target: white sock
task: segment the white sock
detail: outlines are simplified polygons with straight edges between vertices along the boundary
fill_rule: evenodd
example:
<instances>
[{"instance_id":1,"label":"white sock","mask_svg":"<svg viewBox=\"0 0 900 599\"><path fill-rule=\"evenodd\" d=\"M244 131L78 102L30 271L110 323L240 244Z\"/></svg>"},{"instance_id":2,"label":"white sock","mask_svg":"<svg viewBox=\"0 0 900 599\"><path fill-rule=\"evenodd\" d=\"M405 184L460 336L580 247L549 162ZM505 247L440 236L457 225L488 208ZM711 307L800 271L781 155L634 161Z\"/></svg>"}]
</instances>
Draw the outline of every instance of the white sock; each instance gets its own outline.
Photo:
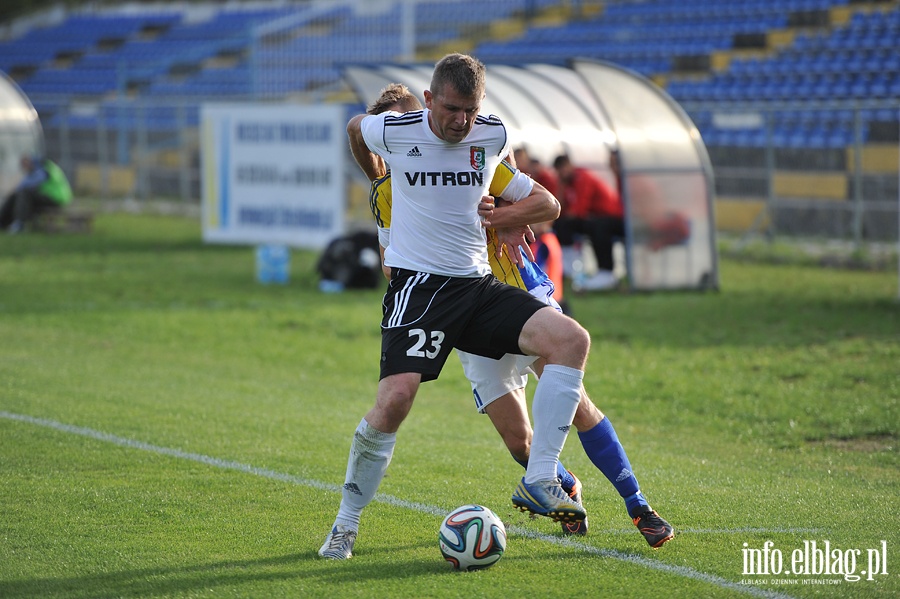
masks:
<instances>
[{"instance_id":1,"label":"white sock","mask_svg":"<svg viewBox=\"0 0 900 599\"><path fill-rule=\"evenodd\" d=\"M396 433L384 433L370 426L364 417L355 431L351 446L345 481L342 491L342 499L335 524L358 530L361 512L371 501L374 497L391 459L396 441Z\"/></svg>"},{"instance_id":2,"label":"white sock","mask_svg":"<svg viewBox=\"0 0 900 599\"><path fill-rule=\"evenodd\" d=\"M565 442L581 397L583 371L561 365L549 364L544 369L535 391L532 406L532 411L534 422L534 432L528 464L524 481L529 484L542 480L550 480L556 477L557 461Z\"/></svg>"}]
</instances>

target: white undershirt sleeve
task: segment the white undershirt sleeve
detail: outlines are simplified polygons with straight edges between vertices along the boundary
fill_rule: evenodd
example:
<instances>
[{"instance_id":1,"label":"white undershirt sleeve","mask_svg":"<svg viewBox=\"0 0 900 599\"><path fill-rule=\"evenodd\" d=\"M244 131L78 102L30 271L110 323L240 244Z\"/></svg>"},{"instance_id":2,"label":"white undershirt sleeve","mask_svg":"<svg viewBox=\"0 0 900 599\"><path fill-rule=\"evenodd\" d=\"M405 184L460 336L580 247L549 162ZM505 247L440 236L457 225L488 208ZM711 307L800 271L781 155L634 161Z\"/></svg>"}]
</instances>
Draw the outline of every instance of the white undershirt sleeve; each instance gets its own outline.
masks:
<instances>
[{"instance_id":1,"label":"white undershirt sleeve","mask_svg":"<svg viewBox=\"0 0 900 599\"><path fill-rule=\"evenodd\" d=\"M390 245L390 228L378 227L378 235L379 243L381 247L386 248Z\"/></svg>"},{"instance_id":2,"label":"white undershirt sleeve","mask_svg":"<svg viewBox=\"0 0 900 599\"><path fill-rule=\"evenodd\" d=\"M516 202L529 196L532 192L534 185L534 181L527 175L521 171L517 171L509 183L500 195L503 198L511 202Z\"/></svg>"}]
</instances>

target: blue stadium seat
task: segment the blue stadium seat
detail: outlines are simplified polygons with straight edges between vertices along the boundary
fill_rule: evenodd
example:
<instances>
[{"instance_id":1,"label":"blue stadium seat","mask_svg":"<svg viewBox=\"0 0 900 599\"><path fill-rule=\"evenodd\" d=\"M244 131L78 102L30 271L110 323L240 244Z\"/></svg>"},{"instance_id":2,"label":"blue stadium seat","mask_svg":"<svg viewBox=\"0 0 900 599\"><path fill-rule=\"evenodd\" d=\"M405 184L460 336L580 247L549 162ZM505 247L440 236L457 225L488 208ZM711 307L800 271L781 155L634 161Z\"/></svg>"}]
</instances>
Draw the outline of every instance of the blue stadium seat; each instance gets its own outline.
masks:
<instances>
[{"instance_id":1,"label":"blue stadium seat","mask_svg":"<svg viewBox=\"0 0 900 599\"><path fill-rule=\"evenodd\" d=\"M17 71L22 85L30 95L104 95L128 85L141 85L149 94L193 98L252 95L263 90L275 95L339 82L341 63L397 61L403 52L400 31L403 7L397 2L358 10L346 4L325 10L314 29L298 26L250 51L252 27L297 14L297 5L222 7L205 21L187 20L180 9L125 16L72 14L58 26L33 30L18 39L0 43L0 69ZM608 2L601 14L556 26L530 25L518 39L482 41L472 52L487 63L564 63L576 56L609 60L648 76L670 74L681 58L732 50L736 36L786 28L792 11L827 10L850 0L702 0L678 4L667 0L643 0L639 2ZM900 29L900 9L886 10L855 10L846 25L798 32L791 44L768 57L733 58L727 70L694 82L668 77L667 91L677 100L726 102L900 98L900 53L896 52ZM465 0L451 3L430 2L416 5L415 22L419 43L437 45L464 34L487 21L521 15L526 9L560 5L561 0L527 0L493 3L482 0ZM798 129L786 122L778 134L779 144L843 145L853 125L844 115L828 114L819 129ZM694 115L706 139L747 146L764 144L763 130L718 131L710 122ZM140 34L146 28L160 29L152 39ZM120 47L103 41L125 40ZM154 122L172 122L161 117Z\"/></svg>"}]
</instances>

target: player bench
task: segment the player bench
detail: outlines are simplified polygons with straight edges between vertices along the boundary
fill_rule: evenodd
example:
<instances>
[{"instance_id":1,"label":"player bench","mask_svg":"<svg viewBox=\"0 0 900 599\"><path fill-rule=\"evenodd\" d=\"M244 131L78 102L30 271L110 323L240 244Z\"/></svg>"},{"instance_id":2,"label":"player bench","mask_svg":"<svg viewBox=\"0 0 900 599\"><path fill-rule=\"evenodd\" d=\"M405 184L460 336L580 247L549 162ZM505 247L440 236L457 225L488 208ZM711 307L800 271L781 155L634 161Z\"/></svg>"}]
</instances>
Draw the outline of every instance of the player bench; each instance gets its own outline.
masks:
<instances>
[{"instance_id":1,"label":"player bench","mask_svg":"<svg viewBox=\"0 0 900 599\"><path fill-rule=\"evenodd\" d=\"M42 213L34 222L34 227L35 231L54 234L61 233L90 233L93 227L94 213L86 210L80 210L64 209L62 210L53 210Z\"/></svg>"}]
</instances>

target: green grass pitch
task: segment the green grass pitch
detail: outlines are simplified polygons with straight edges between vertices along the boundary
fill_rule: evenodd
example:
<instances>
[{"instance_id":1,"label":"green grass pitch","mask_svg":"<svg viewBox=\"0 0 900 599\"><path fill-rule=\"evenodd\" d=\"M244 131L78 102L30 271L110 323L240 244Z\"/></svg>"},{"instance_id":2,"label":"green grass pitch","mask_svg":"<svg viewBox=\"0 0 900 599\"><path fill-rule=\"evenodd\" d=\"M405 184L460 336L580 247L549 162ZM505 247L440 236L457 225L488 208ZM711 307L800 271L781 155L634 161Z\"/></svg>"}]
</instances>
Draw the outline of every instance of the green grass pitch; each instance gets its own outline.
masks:
<instances>
[{"instance_id":1,"label":"green grass pitch","mask_svg":"<svg viewBox=\"0 0 900 599\"><path fill-rule=\"evenodd\" d=\"M0 598L185 597L584 597L900 597L900 459L900 319L896 274L721 261L721 293L612 294L569 297L576 316L594 338L585 387L615 425L650 503L679 531L675 539L660 550L650 550L630 522L616 493L584 455L575 433L570 436L561 458L583 481L592 530L586 538L567 539L551 521L529 519L513 509L509 498L523 470L511 460L487 418L476 414L458 361L452 357L439 380L422 386L377 499L366 511L352 561L331 563L315 555L337 510L352 431L373 402L378 373L380 290L324 295L317 292L313 253L295 251L287 287L256 284L252 248L203 245L196 220L154 216L101 215L90 236L0 235ZM491 570L454 573L440 556L436 535L443 514L464 503L486 504L503 518L510 532L507 553ZM828 541L830 574L791 573L795 558L801 568L813 541L820 550ZM781 559L780 574L747 573L748 554L773 569Z\"/></svg>"}]
</instances>

